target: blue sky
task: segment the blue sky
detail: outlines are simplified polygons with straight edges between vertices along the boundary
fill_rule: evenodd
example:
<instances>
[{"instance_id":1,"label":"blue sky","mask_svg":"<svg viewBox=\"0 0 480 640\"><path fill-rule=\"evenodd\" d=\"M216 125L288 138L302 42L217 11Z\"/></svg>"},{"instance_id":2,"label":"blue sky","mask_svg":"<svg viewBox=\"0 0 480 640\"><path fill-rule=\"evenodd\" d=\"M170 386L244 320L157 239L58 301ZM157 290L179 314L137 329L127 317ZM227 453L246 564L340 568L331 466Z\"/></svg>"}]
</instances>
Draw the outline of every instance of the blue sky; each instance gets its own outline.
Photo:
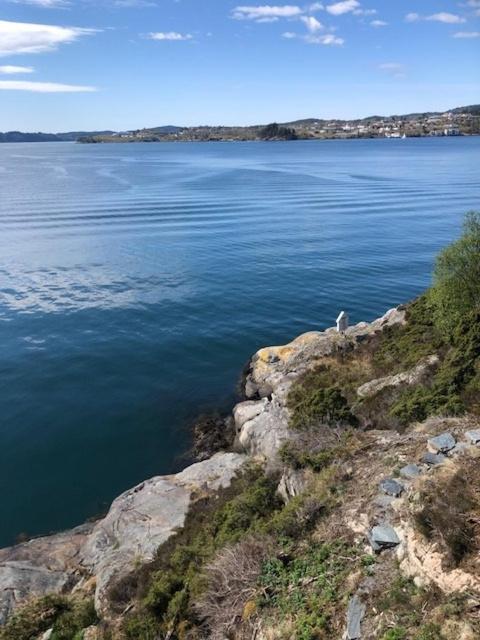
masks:
<instances>
[{"instance_id":1,"label":"blue sky","mask_svg":"<svg viewBox=\"0 0 480 640\"><path fill-rule=\"evenodd\" d=\"M226 0L0 0L0 130L59 131L84 129L126 129L167 124L248 124L311 117L361 117L369 115L443 109L480 102L480 0L353 0L300 3L245 3Z\"/></svg>"}]
</instances>

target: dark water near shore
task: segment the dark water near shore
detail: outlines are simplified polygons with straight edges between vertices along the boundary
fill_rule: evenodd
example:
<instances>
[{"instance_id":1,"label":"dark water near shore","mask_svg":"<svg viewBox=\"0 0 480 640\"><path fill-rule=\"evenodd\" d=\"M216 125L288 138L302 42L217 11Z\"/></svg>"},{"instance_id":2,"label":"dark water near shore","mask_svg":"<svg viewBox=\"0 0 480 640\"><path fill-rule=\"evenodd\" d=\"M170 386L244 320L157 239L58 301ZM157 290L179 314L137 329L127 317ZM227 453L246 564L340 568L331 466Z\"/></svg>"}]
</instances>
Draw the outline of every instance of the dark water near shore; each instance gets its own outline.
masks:
<instances>
[{"instance_id":1,"label":"dark water near shore","mask_svg":"<svg viewBox=\"0 0 480 640\"><path fill-rule=\"evenodd\" d=\"M287 341L300 332L330 326L341 308L347 309L354 321L374 318L390 307L414 296L427 286L434 253L457 234L464 211L480 207L480 138L276 143L169 144L85 146L61 143L0 145L0 545L10 544L18 533L38 534L74 525L103 510L118 493L151 475L176 471L190 442L185 426L199 410L229 404L243 363L258 347Z\"/></svg>"}]
</instances>

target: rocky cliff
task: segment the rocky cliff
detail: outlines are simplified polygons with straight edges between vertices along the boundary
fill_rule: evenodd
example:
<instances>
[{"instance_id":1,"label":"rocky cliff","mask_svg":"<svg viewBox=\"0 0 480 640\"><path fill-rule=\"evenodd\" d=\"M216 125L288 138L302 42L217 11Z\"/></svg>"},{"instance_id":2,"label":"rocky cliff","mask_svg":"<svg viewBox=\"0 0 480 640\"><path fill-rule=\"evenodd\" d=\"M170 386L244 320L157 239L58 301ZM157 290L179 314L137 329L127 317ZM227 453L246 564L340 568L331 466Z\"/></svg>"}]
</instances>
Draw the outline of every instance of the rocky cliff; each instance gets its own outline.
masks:
<instances>
[{"instance_id":1,"label":"rocky cliff","mask_svg":"<svg viewBox=\"0 0 480 640\"><path fill-rule=\"evenodd\" d=\"M400 429L372 429L370 405L373 399L394 414L399 392L431 384L443 355L427 352L408 367L409 358L387 366L387 375L373 376L383 371L376 360L389 352L388 340L402 340L412 332L404 307L391 310L372 323L360 323L339 334L335 329L303 334L287 345L262 349L253 356L245 381L245 400L234 407L235 438L230 451L219 452L173 476L159 476L146 481L116 498L105 518L69 531L0 550L0 623L6 623L18 606L48 594L94 594L95 609L103 625L93 626L81 638L158 638L145 631L125 631L117 621L137 607L137 594L128 592L122 609L112 605L112 591L140 567L158 562L158 548L177 537L198 504L215 500L255 464L275 480L276 494L289 512L286 516L279 502L272 506L272 519L293 518L296 527L317 519L318 512L330 513L316 525L312 540L348 541L350 551L335 551L335 558L348 558L340 570L343 613L325 627L349 640L364 638L404 639L408 635L381 635L388 626L388 612L377 603L392 574L412 579L416 589L435 587L441 594L468 593L471 607L480 606L479 562L465 552L461 562L449 557L450 548L433 535L435 513L422 514L426 503L435 502L436 486L453 493L459 492L458 482L471 482L480 456L478 425L473 417L420 420ZM277 617L286 626L282 636L272 627L270 593L276 592L278 581L254 601L248 597L231 620L240 629L248 629L248 636L224 626L218 637L297 638L341 638L319 632L291 631L295 613L288 611L290 593L298 588L304 596L317 588L318 578L303 568L303 582L292 584L273 601L285 608ZM305 410L299 391L314 383L317 387L305 406L318 412L316 428L292 430L292 421ZM211 622L207 637L215 637L213 621L220 615L211 602L200 599L201 619ZM464 621L453 628L463 640L476 638L471 622ZM274 529L266 522L260 527L249 522L243 530L277 535L280 528ZM166 637L201 637L179 633L176 613ZM278 572L290 566L277 548ZM264 615L258 612L258 598L264 598ZM447 499L440 511L452 508ZM369 558L382 555L381 563ZM282 534L291 531L282 523ZM109 635L100 635L111 624ZM245 613L248 602L256 603ZM326 397L323 390L335 390Z\"/></svg>"}]
</instances>

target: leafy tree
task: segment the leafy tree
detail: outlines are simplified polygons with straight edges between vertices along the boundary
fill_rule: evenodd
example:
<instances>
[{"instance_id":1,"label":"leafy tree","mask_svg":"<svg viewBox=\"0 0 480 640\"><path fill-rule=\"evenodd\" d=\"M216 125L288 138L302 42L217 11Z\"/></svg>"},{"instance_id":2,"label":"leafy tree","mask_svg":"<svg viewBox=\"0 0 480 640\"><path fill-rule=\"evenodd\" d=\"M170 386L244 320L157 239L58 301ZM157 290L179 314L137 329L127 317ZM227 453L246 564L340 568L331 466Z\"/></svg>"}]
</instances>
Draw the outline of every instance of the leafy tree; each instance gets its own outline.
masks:
<instances>
[{"instance_id":1,"label":"leafy tree","mask_svg":"<svg viewBox=\"0 0 480 640\"><path fill-rule=\"evenodd\" d=\"M464 223L462 236L456 241L442 251L437 258L433 276L434 282L429 296L433 306L435 322L439 329L446 335L451 335L462 319L472 312L480 310L480 212L471 212L466 215Z\"/></svg>"}]
</instances>

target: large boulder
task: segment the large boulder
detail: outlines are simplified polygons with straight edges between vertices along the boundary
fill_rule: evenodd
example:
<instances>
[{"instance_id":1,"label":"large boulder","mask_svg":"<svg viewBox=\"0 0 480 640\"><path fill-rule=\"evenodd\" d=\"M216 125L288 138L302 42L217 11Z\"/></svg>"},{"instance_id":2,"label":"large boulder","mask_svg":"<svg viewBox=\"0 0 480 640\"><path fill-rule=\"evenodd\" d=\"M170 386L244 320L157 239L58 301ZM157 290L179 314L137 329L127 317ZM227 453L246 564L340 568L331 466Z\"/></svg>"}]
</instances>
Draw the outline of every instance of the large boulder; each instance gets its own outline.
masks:
<instances>
[{"instance_id":1,"label":"large boulder","mask_svg":"<svg viewBox=\"0 0 480 640\"><path fill-rule=\"evenodd\" d=\"M81 548L85 543L93 528L93 524L86 524L70 531L50 536L39 538L8 548L0 549L0 624L3 624L12 611L27 597L44 595L45 593L66 591L72 588L81 580L84 572L79 562L79 553Z\"/></svg>"},{"instance_id":2,"label":"large boulder","mask_svg":"<svg viewBox=\"0 0 480 640\"><path fill-rule=\"evenodd\" d=\"M286 345L281 346L267 347L259 350L252 359L249 372L246 379L245 390L246 396L251 399L270 396L277 388L281 384L296 377L301 373L315 366L323 357L331 355L337 352L353 348L359 343L387 327L405 323L405 310L401 308L395 308L390 310L383 316L370 323L362 322L350 327L343 333L337 332L335 328L330 328L322 332L316 331L309 332L301 335Z\"/></svg>"},{"instance_id":3,"label":"large boulder","mask_svg":"<svg viewBox=\"0 0 480 640\"><path fill-rule=\"evenodd\" d=\"M131 572L136 563L152 560L157 549L163 543L177 530L183 526L190 504L197 498L206 496L229 486L232 480L243 465L246 459L245 455L234 453L218 453L209 459L192 465L176 475L154 477L127 491L115 499L106 517L97 524L81 550L82 564L97 578L96 599L97 610L105 613L107 608L106 594L110 585Z\"/></svg>"},{"instance_id":4,"label":"large boulder","mask_svg":"<svg viewBox=\"0 0 480 640\"><path fill-rule=\"evenodd\" d=\"M4 622L16 606L28 597L69 591L92 576L96 577L96 606L99 612L108 613L107 592L112 583L128 574L137 563L151 560L159 546L183 526L189 507L195 499L213 494L219 490L228 487L245 462L247 456L236 453L218 453L209 459L192 465L176 475L154 477L125 492L114 501L106 517L94 524L88 524L60 534L37 539L0 551L0 625Z\"/></svg>"}]
</instances>

